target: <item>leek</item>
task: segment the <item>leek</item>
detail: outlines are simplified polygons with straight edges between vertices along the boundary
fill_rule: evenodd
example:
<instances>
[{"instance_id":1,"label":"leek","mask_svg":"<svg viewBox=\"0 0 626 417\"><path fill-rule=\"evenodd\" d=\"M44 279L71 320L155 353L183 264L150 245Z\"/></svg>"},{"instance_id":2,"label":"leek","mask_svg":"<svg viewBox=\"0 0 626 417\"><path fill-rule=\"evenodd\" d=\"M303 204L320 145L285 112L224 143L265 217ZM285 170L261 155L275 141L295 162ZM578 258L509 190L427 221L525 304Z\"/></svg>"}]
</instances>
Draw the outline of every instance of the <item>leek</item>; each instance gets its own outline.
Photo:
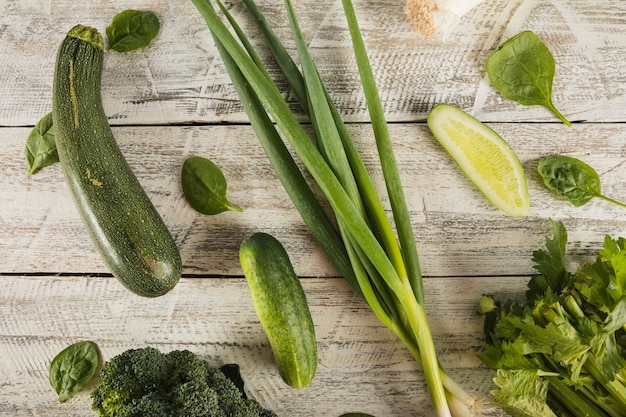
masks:
<instances>
[{"instance_id":1,"label":"leek","mask_svg":"<svg viewBox=\"0 0 626 417\"><path fill-rule=\"evenodd\" d=\"M302 126L263 65L248 39L224 5L216 1L230 27L223 22L210 0L191 0L205 19L250 121L268 157L291 199L318 242L348 281L370 306L378 318L404 342L424 372L436 417L471 415L474 400L444 372L438 360L424 307L424 293L419 262L409 215L382 107L351 0L342 1L369 110L382 169L392 210L395 229L387 216L382 203L349 132L332 102L305 44L291 0L285 2L302 70L298 69L270 27L253 0L243 0L262 29L278 64L313 126L313 136ZM326 216L282 140L283 136L324 195L334 214L334 220Z\"/></svg>"}]
</instances>

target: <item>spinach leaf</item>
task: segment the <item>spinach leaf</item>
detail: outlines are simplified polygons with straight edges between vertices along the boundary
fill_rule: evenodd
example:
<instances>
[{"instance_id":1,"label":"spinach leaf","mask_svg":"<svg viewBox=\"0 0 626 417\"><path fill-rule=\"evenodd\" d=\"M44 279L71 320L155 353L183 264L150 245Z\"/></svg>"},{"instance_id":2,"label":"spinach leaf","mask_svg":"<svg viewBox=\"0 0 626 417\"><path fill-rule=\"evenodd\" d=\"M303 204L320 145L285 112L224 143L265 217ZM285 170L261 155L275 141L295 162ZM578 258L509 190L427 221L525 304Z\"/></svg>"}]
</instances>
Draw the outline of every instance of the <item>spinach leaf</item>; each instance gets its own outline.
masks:
<instances>
[{"instance_id":1,"label":"spinach leaf","mask_svg":"<svg viewBox=\"0 0 626 417\"><path fill-rule=\"evenodd\" d=\"M566 198L575 206L582 206L595 197L626 208L626 205L603 195L601 189L600 177L594 169L583 161L575 158L562 155L553 155L541 159L538 164L538 172L546 187L555 193Z\"/></svg>"},{"instance_id":2,"label":"spinach leaf","mask_svg":"<svg viewBox=\"0 0 626 417\"><path fill-rule=\"evenodd\" d=\"M242 212L241 208L231 204L227 199L226 195L227 185L226 179L220 169L211 161L202 157L195 156L187 159L183 164L181 178L183 192L186 199L195 210L203 214L212 215L230 210Z\"/></svg>"},{"instance_id":3,"label":"spinach leaf","mask_svg":"<svg viewBox=\"0 0 626 417\"><path fill-rule=\"evenodd\" d=\"M110 49L120 52L127 52L147 46L156 36L160 29L160 23L156 15L148 11L126 10L119 13L113 18L111 23L106 29Z\"/></svg>"},{"instance_id":4,"label":"spinach leaf","mask_svg":"<svg viewBox=\"0 0 626 417\"><path fill-rule=\"evenodd\" d=\"M243 398L247 398L247 395L245 391L245 383L241 375L240 370L240 365L232 363L234 364L226 364L222 365L219 369L230 381L234 383Z\"/></svg>"},{"instance_id":5,"label":"spinach leaf","mask_svg":"<svg viewBox=\"0 0 626 417\"><path fill-rule=\"evenodd\" d=\"M33 175L41 169L59 161L55 140L55 136L53 126L52 113L48 113L41 119L37 122L31 131L27 139L25 147L25 155L29 170L29 174Z\"/></svg>"},{"instance_id":6,"label":"spinach leaf","mask_svg":"<svg viewBox=\"0 0 626 417\"><path fill-rule=\"evenodd\" d=\"M555 71L555 60L547 46L531 31L523 31L501 44L498 49L491 54L486 63L486 69L491 85L504 97L524 105L541 105L546 107L568 126L572 125L556 108L552 101L552 88Z\"/></svg>"},{"instance_id":7,"label":"spinach leaf","mask_svg":"<svg viewBox=\"0 0 626 417\"><path fill-rule=\"evenodd\" d=\"M86 386L95 375L101 364L101 354L96 344L90 341L79 341L67 347L56 356L51 363L49 373L49 382L58 394L59 400L62 404Z\"/></svg>"}]
</instances>

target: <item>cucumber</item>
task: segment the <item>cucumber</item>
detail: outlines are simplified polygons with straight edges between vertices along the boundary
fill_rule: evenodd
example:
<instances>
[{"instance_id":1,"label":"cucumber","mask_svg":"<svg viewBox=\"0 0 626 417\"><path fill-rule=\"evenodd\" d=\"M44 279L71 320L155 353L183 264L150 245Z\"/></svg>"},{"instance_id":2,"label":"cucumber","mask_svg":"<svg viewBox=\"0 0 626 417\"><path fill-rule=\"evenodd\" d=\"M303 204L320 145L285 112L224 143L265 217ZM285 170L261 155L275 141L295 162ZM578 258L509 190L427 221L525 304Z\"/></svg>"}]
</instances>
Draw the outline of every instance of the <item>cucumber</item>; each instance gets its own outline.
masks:
<instances>
[{"instance_id":1,"label":"cucumber","mask_svg":"<svg viewBox=\"0 0 626 417\"><path fill-rule=\"evenodd\" d=\"M165 294L177 284L182 272L181 258L171 234L127 163L114 138L103 108L101 97L101 80L104 56L102 35L95 29L87 26L77 25L71 29L59 47L53 83L53 121L56 131L56 145L64 176L80 214L92 239L110 271L127 289L141 296L154 297Z\"/></svg>"},{"instance_id":2,"label":"cucumber","mask_svg":"<svg viewBox=\"0 0 626 417\"><path fill-rule=\"evenodd\" d=\"M307 386L315 375L317 364L317 349L314 325L303 289L284 248L278 240L266 233L255 233L243 242L240 247L240 263L250 290L255 311L268 338L279 373L285 383L294 388L301 388Z\"/></svg>"}]
</instances>

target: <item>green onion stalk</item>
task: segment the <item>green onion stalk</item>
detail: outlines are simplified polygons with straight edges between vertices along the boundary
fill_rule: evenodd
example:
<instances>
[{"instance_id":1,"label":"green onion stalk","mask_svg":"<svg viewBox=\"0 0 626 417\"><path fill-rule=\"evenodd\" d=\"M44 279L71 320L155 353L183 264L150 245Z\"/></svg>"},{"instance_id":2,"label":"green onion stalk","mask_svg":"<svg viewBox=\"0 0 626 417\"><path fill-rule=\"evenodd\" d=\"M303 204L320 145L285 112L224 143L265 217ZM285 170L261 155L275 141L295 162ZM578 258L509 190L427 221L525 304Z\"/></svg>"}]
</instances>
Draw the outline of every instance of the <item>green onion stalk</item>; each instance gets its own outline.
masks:
<instances>
[{"instance_id":1,"label":"green onion stalk","mask_svg":"<svg viewBox=\"0 0 626 417\"><path fill-rule=\"evenodd\" d=\"M219 0L215 2L230 27L226 26L210 0L191 0L206 21L222 59L258 139L283 186L312 234L341 274L365 300L379 319L406 345L424 372L436 416L473 416L475 400L447 375L439 362L424 306L424 292L420 267L413 231L384 113L351 0L342 0L374 133L377 149L395 224L395 229L388 218L379 195L350 134L322 81L304 40L291 0L285 1L301 68L297 67L253 0L242 0L264 33L274 57L314 129L312 135L303 127L276 85L249 40L228 10ZM283 138L287 141L324 196L334 215L330 216L300 169Z\"/></svg>"}]
</instances>

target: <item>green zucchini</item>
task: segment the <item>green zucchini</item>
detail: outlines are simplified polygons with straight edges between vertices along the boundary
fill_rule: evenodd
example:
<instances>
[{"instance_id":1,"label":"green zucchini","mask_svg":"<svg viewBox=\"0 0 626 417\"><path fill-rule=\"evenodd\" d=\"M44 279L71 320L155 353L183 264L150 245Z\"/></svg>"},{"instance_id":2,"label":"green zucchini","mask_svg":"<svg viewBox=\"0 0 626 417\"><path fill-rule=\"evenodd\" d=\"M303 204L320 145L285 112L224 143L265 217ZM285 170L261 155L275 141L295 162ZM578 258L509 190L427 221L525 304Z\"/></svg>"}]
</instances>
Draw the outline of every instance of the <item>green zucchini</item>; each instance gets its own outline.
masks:
<instances>
[{"instance_id":1,"label":"green zucchini","mask_svg":"<svg viewBox=\"0 0 626 417\"><path fill-rule=\"evenodd\" d=\"M268 338L279 373L285 383L294 388L301 388L307 386L315 375L317 364L317 350L314 326L303 289L284 248L278 240L266 233L255 233L243 242L240 248L240 263L250 290L255 310Z\"/></svg>"},{"instance_id":2,"label":"green zucchini","mask_svg":"<svg viewBox=\"0 0 626 417\"><path fill-rule=\"evenodd\" d=\"M104 56L102 35L94 28L78 25L71 29L59 47L53 83L53 99L52 112L56 135L55 139L59 157L66 181L82 218L96 246L112 274L129 290L141 296L152 297L163 295L174 287L180 279L182 268L181 258L172 236L123 156L113 135L103 108L101 96L101 80Z\"/></svg>"}]
</instances>

